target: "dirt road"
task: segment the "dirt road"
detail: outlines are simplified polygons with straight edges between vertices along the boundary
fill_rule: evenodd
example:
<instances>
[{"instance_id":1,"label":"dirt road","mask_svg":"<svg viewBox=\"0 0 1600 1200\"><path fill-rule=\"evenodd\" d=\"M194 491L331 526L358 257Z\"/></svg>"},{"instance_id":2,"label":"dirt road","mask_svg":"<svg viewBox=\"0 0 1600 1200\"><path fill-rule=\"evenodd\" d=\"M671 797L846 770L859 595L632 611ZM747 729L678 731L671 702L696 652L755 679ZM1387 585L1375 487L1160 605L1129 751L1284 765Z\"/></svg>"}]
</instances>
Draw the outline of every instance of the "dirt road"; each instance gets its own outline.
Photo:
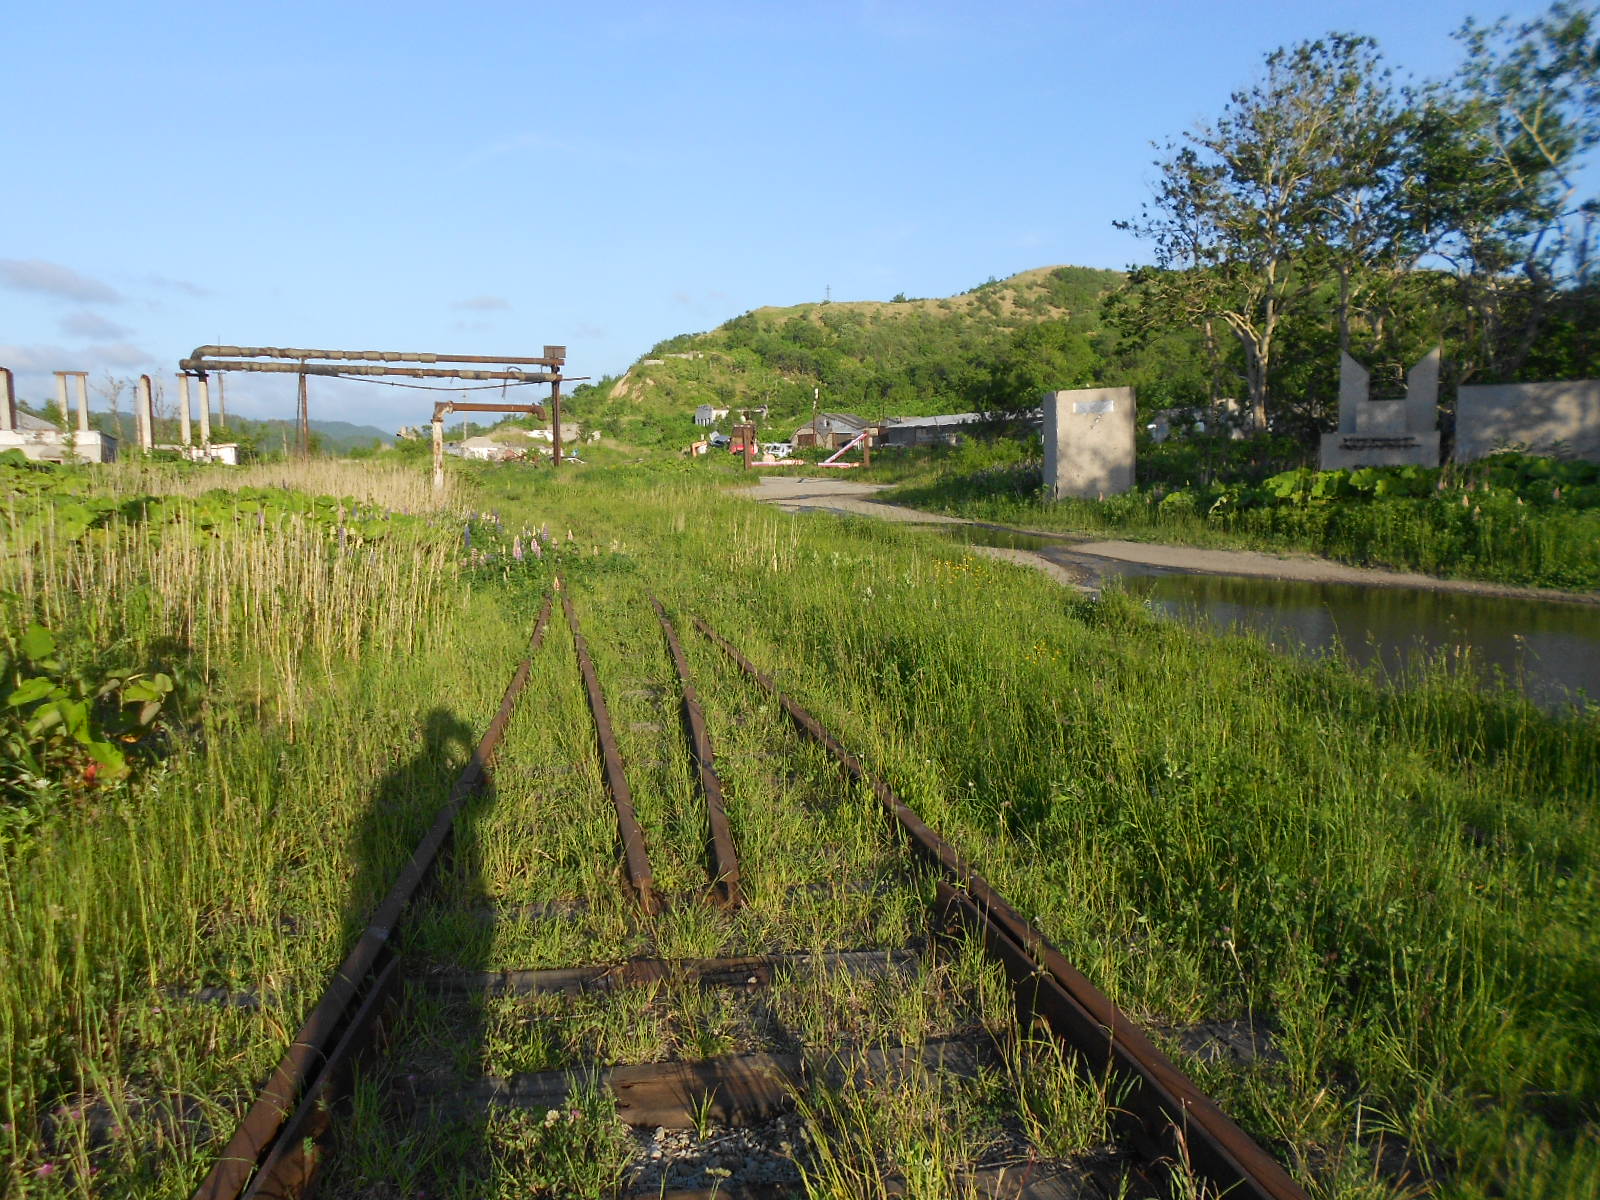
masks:
<instances>
[{"instance_id":1,"label":"dirt road","mask_svg":"<svg viewBox=\"0 0 1600 1200\"><path fill-rule=\"evenodd\" d=\"M1600 604L1600 593L1572 593L1463 580L1448 580L1414 573L1348 566L1310 555L1210 549L1116 540L1087 540L1075 535L1018 529L1023 532L1059 541L1059 547L1040 552L973 545L973 550L1038 567L1064 583L1096 591L1100 574L1119 561L1178 571L1324 583L1343 583L1469 593L1494 596ZM889 504L874 498L887 487L840 478L763 477L756 485L738 493L792 512L818 510L920 524L976 524L980 523Z\"/></svg>"}]
</instances>

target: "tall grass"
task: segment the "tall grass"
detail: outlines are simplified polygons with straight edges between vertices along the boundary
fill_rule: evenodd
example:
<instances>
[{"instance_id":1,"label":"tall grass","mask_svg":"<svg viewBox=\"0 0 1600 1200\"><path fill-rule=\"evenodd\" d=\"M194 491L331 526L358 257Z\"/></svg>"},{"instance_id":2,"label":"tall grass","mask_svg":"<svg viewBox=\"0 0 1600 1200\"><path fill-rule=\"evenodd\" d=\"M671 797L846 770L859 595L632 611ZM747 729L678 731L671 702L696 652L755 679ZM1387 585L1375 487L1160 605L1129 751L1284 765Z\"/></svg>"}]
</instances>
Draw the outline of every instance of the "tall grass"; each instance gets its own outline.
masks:
<instances>
[{"instance_id":1,"label":"tall grass","mask_svg":"<svg viewBox=\"0 0 1600 1200\"><path fill-rule=\"evenodd\" d=\"M169 524L157 538L138 525L114 525L75 542L45 539L38 550L0 544L0 580L11 621L37 620L56 630L70 658L104 667L161 665L178 675L184 690L160 764L135 782L57 805L21 847L0 845L0 960L8 964L0 988L0 1190L10 1194L185 1195L195 1182L196 1155L230 1131L235 1112L282 1049L282 1031L299 1020L301 997L338 957L352 919L431 814L437 786L470 735L436 747L411 780L397 778L369 846L353 838L372 802L373 783L418 750L428 712L458 705L465 725L489 703L486 673L452 669L475 643L500 648L519 634L491 608L463 628L458 525L360 545L293 514L211 530ZM246 980L269 994L260 1012L189 1008L168 998L170 990ZM136 492L157 480L147 472L109 472L97 484ZM401 498L391 478L368 493ZM351 881L366 876L364 895L352 895ZM335 478L319 470L305 478L327 484Z\"/></svg>"},{"instance_id":2,"label":"tall grass","mask_svg":"<svg viewBox=\"0 0 1600 1200\"><path fill-rule=\"evenodd\" d=\"M480 473L464 496L514 523L549 523L627 736L649 837L680 884L696 876L699 824L680 809L690 790L670 766L677 744L667 662L642 597L655 590L674 614L703 613L868 758L1109 993L1160 1028L1234 1017L1271 1031L1278 1057L1247 1064L1186 1062L1320 1196L1589 1196L1600 1190L1597 980L1600 976L1600 715L1551 716L1441 670L1390 691L1338 664L1287 660L1256 641L1202 635L1157 621L1124 596L1087 603L1032 575L914 532L828 516L795 517L727 498L687 470ZM404 572L429 570L419 548L381 542L363 569L390 574L315 602L368 609L357 643L290 590L277 629L242 610L269 597L257 587L228 619L201 601L187 620L176 562L141 639L169 624L211 646L206 690L172 756L142 784L60 816L27 854L0 856L6 978L0 985L7 1193L182 1196L195 1181L428 816L522 649L548 562L458 579L450 554L406 609ZM469 938L461 921L426 913L415 949L437 960L493 968L623 956L894 943L915 928L918 891L791 905L789 886L888 872L899 859L870 805L784 732L781 717L703 640L684 631L698 687L718 740L752 908L731 925L690 911L643 931L614 902L538 937L511 921ZM564 629L544 649L497 777L497 797L463 818L464 851L440 895L473 904L617 896L616 854ZM100 593L71 612L74 590L124 583L70 558L35 565L29 600L109 639L118 636ZM850 1129L899 1157L961 1138L889 1136L883 1114L853 1097L826 1117L841 1131L816 1178L879 1178L849 1156ZM257 1012L185 1006L171 992L207 982L249 987L268 997ZM852 1003L844 992L803 997L787 1019L807 1036L830 1036ZM188 566L232 590L247 567L183 546ZM690 1046L733 1035L715 1012L659 1036ZM280 664L299 628L319 631L288 700ZM483 1054L524 1062L517 1023L491 1024ZM927 1029L913 994L900 988L882 1031ZM283 589L318 589L264 541L254 544ZM122 1131L106 1148L82 1113L111 1113ZM1092 1096L1030 1102L1093 1117ZM949 1185L948 1155L930 1167L929 1188Z\"/></svg>"},{"instance_id":3,"label":"tall grass","mask_svg":"<svg viewBox=\"0 0 1600 1200\"><path fill-rule=\"evenodd\" d=\"M283 488L316 495L349 497L392 510L411 513L455 510L463 501L458 475L447 472L443 488L434 487L430 473L416 464L370 463L341 459L313 458L270 463L260 463L223 471L182 464L165 464L136 460L117 466L116 470L96 475L98 483L113 495L200 495L212 489L235 491L254 488Z\"/></svg>"},{"instance_id":4,"label":"tall grass","mask_svg":"<svg viewBox=\"0 0 1600 1200\"><path fill-rule=\"evenodd\" d=\"M1480 694L1469 678L1439 670L1392 692L1338 664L1283 659L1257 641L1207 636L1160 623L1125 598L1080 602L1021 571L927 543L924 535L826 515L798 518L707 499L674 475L655 478L648 508L605 479L566 482L543 493L600 537L627 526L631 556L678 605L706 612L854 745L867 751L925 816L956 839L1106 988L1137 1013L1176 1023L1245 1016L1277 1028L1283 1067L1213 1072L1213 1085L1259 1135L1282 1148L1324 1195L1381 1186L1398 1195L1436 1180L1445 1194L1586 1195L1600 1182L1600 1150L1588 1130L1600 1093L1600 1059L1593 1041L1600 919L1600 715L1544 716L1514 694Z\"/></svg>"}]
</instances>

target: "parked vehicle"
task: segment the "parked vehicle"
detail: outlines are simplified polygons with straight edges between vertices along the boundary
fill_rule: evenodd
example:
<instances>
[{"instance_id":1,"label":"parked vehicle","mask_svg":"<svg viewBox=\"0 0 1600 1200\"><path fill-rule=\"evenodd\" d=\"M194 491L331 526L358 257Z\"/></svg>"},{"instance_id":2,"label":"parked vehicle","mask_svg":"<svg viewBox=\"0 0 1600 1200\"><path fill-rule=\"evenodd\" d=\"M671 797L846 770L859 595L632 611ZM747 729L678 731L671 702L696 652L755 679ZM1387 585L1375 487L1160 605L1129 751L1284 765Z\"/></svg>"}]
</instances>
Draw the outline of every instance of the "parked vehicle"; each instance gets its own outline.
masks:
<instances>
[{"instance_id":1,"label":"parked vehicle","mask_svg":"<svg viewBox=\"0 0 1600 1200\"><path fill-rule=\"evenodd\" d=\"M710 445L715 448L720 448L727 447L732 441L730 435L718 432L713 432L708 439Z\"/></svg>"},{"instance_id":2,"label":"parked vehicle","mask_svg":"<svg viewBox=\"0 0 1600 1200\"><path fill-rule=\"evenodd\" d=\"M771 442L763 445L762 449L764 453L776 459L785 459L791 457L793 450L792 442Z\"/></svg>"}]
</instances>

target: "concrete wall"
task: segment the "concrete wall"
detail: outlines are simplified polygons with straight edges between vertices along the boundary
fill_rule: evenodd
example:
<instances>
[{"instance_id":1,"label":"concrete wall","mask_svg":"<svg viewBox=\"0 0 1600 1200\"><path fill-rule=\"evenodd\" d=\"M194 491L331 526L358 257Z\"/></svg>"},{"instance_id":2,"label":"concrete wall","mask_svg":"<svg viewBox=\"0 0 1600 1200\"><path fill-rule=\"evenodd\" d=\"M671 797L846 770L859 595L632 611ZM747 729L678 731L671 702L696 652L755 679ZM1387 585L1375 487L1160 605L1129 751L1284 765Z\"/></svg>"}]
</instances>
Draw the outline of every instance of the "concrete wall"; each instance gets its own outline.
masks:
<instances>
[{"instance_id":1,"label":"concrete wall","mask_svg":"<svg viewBox=\"0 0 1600 1200\"><path fill-rule=\"evenodd\" d=\"M1520 384L1461 386L1457 398L1455 461L1465 462L1486 456L1499 447L1513 443L1526 444L1538 453L1548 453L1559 443L1568 455L1600 462L1600 379Z\"/></svg>"},{"instance_id":2,"label":"concrete wall","mask_svg":"<svg viewBox=\"0 0 1600 1200\"><path fill-rule=\"evenodd\" d=\"M1135 396L1133 388L1061 390L1044 395L1044 484L1054 498L1073 497L1094 499L1131 490L1134 484L1135 444Z\"/></svg>"},{"instance_id":3,"label":"concrete wall","mask_svg":"<svg viewBox=\"0 0 1600 1200\"><path fill-rule=\"evenodd\" d=\"M71 433L70 446L68 436L54 429L44 430L12 430L0 431L0 451L19 449L29 460L55 462L108 463L116 460L118 443L116 437L93 430Z\"/></svg>"}]
</instances>

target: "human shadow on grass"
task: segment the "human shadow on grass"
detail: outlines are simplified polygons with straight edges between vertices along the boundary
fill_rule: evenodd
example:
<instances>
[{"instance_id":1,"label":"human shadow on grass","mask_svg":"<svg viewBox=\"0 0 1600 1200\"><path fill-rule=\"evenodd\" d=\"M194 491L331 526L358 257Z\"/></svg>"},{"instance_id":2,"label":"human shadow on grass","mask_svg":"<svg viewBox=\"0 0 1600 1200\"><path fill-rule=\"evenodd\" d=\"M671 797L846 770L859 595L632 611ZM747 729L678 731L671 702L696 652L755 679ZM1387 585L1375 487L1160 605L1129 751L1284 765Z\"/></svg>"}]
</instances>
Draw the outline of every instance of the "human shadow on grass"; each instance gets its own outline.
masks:
<instances>
[{"instance_id":1,"label":"human shadow on grass","mask_svg":"<svg viewBox=\"0 0 1600 1200\"><path fill-rule=\"evenodd\" d=\"M480 918L488 903L473 826L494 797L492 773L486 767L474 787L463 773L476 749L474 730L447 708L432 709L421 725L419 750L384 776L353 838L354 874L347 917L347 944L353 944L375 925L392 919L396 928L386 931L391 951L403 961L404 978L395 986L385 1021L388 1047L368 1053L356 1074L350 1118L335 1141L330 1182L337 1194L373 1187L399 1188L399 1195L439 1194L439 1185L453 1175L461 1183L491 1154L486 1119L455 1106L448 1112L439 1099L471 1094L485 1056L486 1009L472 997L442 996L429 980L443 968L466 975L486 970L495 929ZM441 815L454 806L454 821L431 857L427 853ZM398 915L386 904L405 883L415 884L409 903Z\"/></svg>"}]
</instances>

